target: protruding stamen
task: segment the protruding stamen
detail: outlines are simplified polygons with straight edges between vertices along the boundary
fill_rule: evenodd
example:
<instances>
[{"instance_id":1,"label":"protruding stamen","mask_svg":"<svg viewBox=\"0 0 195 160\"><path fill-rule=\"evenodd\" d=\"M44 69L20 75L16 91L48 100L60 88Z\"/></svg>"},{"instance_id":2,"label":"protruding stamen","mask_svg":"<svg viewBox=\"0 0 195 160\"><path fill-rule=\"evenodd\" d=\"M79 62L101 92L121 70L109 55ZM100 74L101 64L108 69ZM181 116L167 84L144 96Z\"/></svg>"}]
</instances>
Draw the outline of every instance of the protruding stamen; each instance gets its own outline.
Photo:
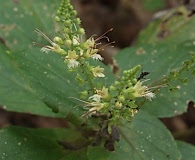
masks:
<instances>
[{"instance_id":1,"label":"protruding stamen","mask_svg":"<svg viewBox=\"0 0 195 160\"><path fill-rule=\"evenodd\" d=\"M36 27L35 32L36 32L44 37L49 43L53 45L54 43L50 40L52 39L50 39L42 32L38 29Z\"/></svg>"}]
</instances>

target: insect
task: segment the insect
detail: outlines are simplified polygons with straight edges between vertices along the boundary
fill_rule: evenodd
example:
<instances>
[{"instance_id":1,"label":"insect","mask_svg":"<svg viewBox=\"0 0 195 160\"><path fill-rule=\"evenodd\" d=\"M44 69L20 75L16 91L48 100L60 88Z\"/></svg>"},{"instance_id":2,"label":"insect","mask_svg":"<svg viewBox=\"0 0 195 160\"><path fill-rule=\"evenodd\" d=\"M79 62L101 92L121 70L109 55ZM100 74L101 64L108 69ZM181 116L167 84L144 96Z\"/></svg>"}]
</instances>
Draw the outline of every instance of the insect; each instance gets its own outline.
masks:
<instances>
[{"instance_id":1,"label":"insect","mask_svg":"<svg viewBox=\"0 0 195 160\"><path fill-rule=\"evenodd\" d=\"M142 70L140 74L138 78L137 76L137 81L138 81L145 78L145 75L146 77L149 73L150 75L150 72L144 72Z\"/></svg>"}]
</instances>

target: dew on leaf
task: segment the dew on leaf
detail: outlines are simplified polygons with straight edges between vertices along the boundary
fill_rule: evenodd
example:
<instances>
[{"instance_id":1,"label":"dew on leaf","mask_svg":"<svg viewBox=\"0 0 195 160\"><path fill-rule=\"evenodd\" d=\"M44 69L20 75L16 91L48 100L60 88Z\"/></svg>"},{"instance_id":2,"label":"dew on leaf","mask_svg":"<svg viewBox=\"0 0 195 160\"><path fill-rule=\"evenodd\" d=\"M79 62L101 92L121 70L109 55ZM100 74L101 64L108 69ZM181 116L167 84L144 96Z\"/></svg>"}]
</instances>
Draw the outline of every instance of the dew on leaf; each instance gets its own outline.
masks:
<instances>
[{"instance_id":1,"label":"dew on leaf","mask_svg":"<svg viewBox=\"0 0 195 160\"><path fill-rule=\"evenodd\" d=\"M177 89L181 89L181 86L177 86Z\"/></svg>"},{"instance_id":2,"label":"dew on leaf","mask_svg":"<svg viewBox=\"0 0 195 160\"><path fill-rule=\"evenodd\" d=\"M44 10L48 10L48 9L47 5L44 5L43 8Z\"/></svg>"},{"instance_id":3,"label":"dew on leaf","mask_svg":"<svg viewBox=\"0 0 195 160\"><path fill-rule=\"evenodd\" d=\"M4 151L2 158L3 159L7 157L8 156Z\"/></svg>"},{"instance_id":4,"label":"dew on leaf","mask_svg":"<svg viewBox=\"0 0 195 160\"><path fill-rule=\"evenodd\" d=\"M20 18L24 18L24 14L20 14Z\"/></svg>"},{"instance_id":5,"label":"dew on leaf","mask_svg":"<svg viewBox=\"0 0 195 160\"><path fill-rule=\"evenodd\" d=\"M13 9L14 12L17 12L18 10L17 6L16 8L15 6Z\"/></svg>"},{"instance_id":6,"label":"dew on leaf","mask_svg":"<svg viewBox=\"0 0 195 160\"><path fill-rule=\"evenodd\" d=\"M136 53L137 55L141 55L146 54L146 51L141 47L137 49Z\"/></svg>"},{"instance_id":7,"label":"dew on leaf","mask_svg":"<svg viewBox=\"0 0 195 160\"><path fill-rule=\"evenodd\" d=\"M184 95L188 94L186 93L188 92L183 92Z\"/></svg>"},{"instance_id":8,"label":"dew on leaf","mask_svg":"<svg viewBox=\"0 0 195 160\"><path fill-rule=\"evenodd\" d=\"M67 83L70 83L70 80L67 80Z\"/></svg>"}]
</instances>

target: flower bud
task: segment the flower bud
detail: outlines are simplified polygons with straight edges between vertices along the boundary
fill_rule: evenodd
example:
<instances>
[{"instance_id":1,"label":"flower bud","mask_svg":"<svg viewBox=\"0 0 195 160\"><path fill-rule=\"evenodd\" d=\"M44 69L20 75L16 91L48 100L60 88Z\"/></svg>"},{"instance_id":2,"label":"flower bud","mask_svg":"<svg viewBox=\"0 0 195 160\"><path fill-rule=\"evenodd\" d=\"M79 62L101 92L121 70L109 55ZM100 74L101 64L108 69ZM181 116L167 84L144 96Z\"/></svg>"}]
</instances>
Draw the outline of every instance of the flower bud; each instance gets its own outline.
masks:
<instances>
[{"instance_id":1,"label":"flower bud","mask_svg":"<svg viewBox=\"0 0 195 160\"><path fill-rule=\"evenodd\" d=\"M54 37L53 41L58 44L62 45L63 44L63 40L59 37Z\"/></svg>"},{"instance_id":2,"label":"flower bud","mask_svg":"<svg viewBox=\"0 0 195 160\"><path fill-rule=\"evenodd\" d=\"M115 104L116 109L117 108L121 108L122 107L122 103L121 103L117 101Z\"/></svg>"},{"instance_id":3,"label":"flower bud","mask_svg":"<svg viewBox=\"0 0 195 160\"><path fill-rule=\"evenodd\" d=\"M58 22L62 20L57 16L55 16L55 21Z\"/></svg>"},{"instance_id":4,"label":"flower bud","mask_svg":"<svg viewBox=\"0 0 195 160\"><path fill-rule=\"evenodd\" d=\"M125 97L121 95L118 97L118 101L120 102L124 102L125 101Z\"/></svg>"},{"instance_id":5,"label":"flower bud","mask_svg":"<svg viewBox=\"0 0 195 160\"><path fill-rule=\"evenodd\" d=\"M79 34L85 34L85 30L83 28L79 28L78 33Z\"/></svg>"},{"instance_id":6,"label":"flower bud","mask_svg":"<svg viewBox=\"0 0 195 160\"><path fill-rule=\"evenodd\" d=\"M66 39L68 40L65 40L65 44L68 48L69 47L72 45L72 41L70 39Z\"/></svg>"},{"instance_id":7,"label":"flower bud","mask_svg":"<svg viewBox=\"0 0 195 160\"><path fill-rule=\"evenodd\" d=\"M112 84L110 87L110 91L115 91L116 89Z\"/></svg>"}]
</instances>

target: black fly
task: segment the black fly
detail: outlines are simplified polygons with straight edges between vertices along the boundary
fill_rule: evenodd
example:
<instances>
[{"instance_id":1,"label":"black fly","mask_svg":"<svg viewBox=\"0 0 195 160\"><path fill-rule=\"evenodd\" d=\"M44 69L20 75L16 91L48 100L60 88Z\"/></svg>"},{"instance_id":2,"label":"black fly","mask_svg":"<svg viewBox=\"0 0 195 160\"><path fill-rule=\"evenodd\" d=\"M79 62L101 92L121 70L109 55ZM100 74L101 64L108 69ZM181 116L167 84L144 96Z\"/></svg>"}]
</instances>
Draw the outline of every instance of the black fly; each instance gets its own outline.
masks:
<instances>
[{"instance_id":1,"label":"black fly","mask_svg":"<svg viewBox=\"0 0 195 160\"><path fill-rule=\"evenodd\" d=\"M138 81L145 78L145 75L146 77L149 73L150 75L150 72L144 72L142 71L139 76L138 78L137 76L137 81Z\"/></svg>"}]
</instances>

